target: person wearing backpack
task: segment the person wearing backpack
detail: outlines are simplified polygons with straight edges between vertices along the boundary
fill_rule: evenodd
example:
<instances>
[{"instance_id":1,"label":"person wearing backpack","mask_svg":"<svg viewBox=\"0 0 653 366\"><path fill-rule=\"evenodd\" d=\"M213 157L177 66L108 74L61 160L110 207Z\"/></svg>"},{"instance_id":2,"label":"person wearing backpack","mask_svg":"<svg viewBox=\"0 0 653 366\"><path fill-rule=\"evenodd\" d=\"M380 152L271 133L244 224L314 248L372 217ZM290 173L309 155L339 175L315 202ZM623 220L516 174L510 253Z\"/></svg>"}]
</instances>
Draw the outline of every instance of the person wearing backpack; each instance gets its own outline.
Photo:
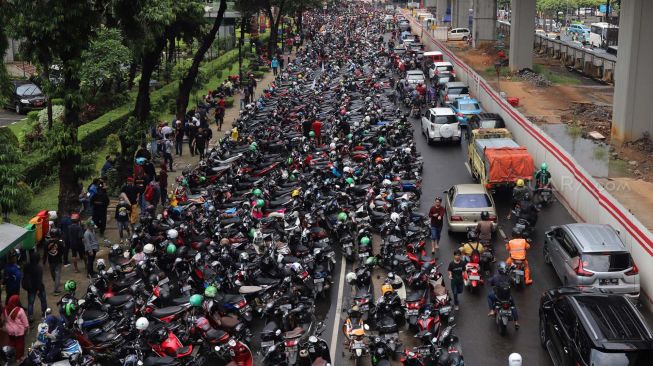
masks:
<instances>
[{"instance_id":1,"label":"person wearing backpack","mask_svg":"<svg viewBox=\"0 0 653 366\"><path fill-rule=\"evenodd\" d=\"M124 194L121 194L119 198L119 202L116 207L115 215L115 219L117 223L118 230L120 239L124 239L124 235L123 232L126 231L129 238L130 234L130 225L129 221L131 210L131 206L128 202Z\"/></svg>"},{"instance_id":2,"label":"person wearing backpack","mask_svg":"<svg viewBox=\"0 0 653 366\"><path fill-rule=\"evenodd\" d=\"M8 334L9 340L9 346L15 347L16 355L16 360L20 362L24 358L25 334L29 328L28 320L25 311L20 303L20 299L19 295L15 294L9 298L6 306L2 313L1 319L3 330Z\"/></svg>"},{"instance_id":3,"label":"person wearing backpack","mask_svg":"<svg viewBox=\"0 0 653 366\"><path fill-rule=\"evenodd\" d=\"M34 306L37 297L39 297L42 315L45 316L47 305L47 300L45 291L45 287L43 283L43 267L40 262L40 257L37 251L32 251L29 255L29 261L24 268L24 276L22 282L22 286L28 295L28 317L30 322L33 322Z\"/></svg>"},{"instance_id":4,"label":"person wearing backpack","mask_svg":"<svg viewBox=\"0 0 653 366\"><path fill-rule=\"evenodd\" d=\"M487 301L490 311L488 314L489 318L495 316L494 304L500 299L503 300L509 300L511 305L513 319L515 328L519 329L520 325L518 321L518 310L510 291L512 280L507 270L508 266L505 262L502 261L498 263L497 268L498 273L493 276L489 281L492 289L487 296Z\"/></svg>"},{"instance_id":5,"label":"person wearing backpack","mask_svg":"<svg viewBox=\"0 0 653 366\"><path fill-rule=\"evenodd\" d=\"M485 247L481 243L477 242L467 242L462 245L459 249L463 256L463 259L465 262L480 263L481 254L485 251Z\"/></svg>"},{"instance_id":6,"label":"person wearing backpack","mask_svg":"<svg viewBox=\"0 0 653 366\"><path fill-rule=\"evenodd\" d=\"M100 235L104 238L104 233L106 228L107 212L110 201L106 190L103 182L100 182L98 186L98 190L91 200L91 204L93 209L93 213L92 218L96 224L99 230Z\"/></svg>"}]
</instances>

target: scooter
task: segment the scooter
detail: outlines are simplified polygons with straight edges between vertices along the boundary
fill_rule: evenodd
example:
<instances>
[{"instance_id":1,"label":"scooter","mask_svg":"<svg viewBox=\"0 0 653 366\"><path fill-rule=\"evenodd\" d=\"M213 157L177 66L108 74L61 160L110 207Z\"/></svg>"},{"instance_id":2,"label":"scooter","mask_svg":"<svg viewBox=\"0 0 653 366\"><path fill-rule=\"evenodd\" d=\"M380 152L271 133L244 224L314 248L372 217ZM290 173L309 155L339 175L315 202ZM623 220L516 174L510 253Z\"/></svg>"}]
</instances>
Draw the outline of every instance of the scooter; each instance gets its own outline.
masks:
<instances>
[{"instance_id":1,"label":"scooter","mask_svg":"<svg viewBox=\"0 0 653 366\"><path fill-rule=\"evenodd\" d=\"M480 255L477 251L470 256L470 261L465 264L465 270L463 273L463 278L465 287L471 292L474 293L479 287L483 286L484 282L483 278L481 274Z\"/></svg>"}]
</instances>

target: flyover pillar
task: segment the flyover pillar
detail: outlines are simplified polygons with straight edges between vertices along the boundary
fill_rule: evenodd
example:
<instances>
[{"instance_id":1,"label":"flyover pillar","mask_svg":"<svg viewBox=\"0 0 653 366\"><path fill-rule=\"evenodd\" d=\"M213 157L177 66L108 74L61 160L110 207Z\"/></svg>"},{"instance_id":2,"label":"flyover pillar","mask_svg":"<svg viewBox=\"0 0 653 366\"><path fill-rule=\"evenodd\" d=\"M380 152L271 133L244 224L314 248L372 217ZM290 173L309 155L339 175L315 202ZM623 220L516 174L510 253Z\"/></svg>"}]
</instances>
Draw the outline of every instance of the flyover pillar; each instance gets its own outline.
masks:
<instances>
[{"instance_id":1,"label":"flyover pillar","mask_svg":"<svg viewBox=\"0 0 653 366\"><path fill-rule=\"evenodd\" d=\"M447 10L449 7L450 1L448 0L436 0L436 13L437 25L441 25L444 24L444 19L446 15Z\"/></svg>"},{"instance_id":2,"label":"flyover pillar","mask_svg":"<svg viewBox=\"0 0 653 366\"><path fill-rule=\"evenodd\" d=\"M511 71L518 71L527 68L532 68L533 58L533 50L535 26L536 4L536 0L511 0L511 19L509 61L509 67Z\"/></svg>"},{"instance_id":3,"label":"flyover pillar","mask_svg":"<svg viewBox=\"0 0 653 366\"><path fill-rule=\"evenodd\" d=\"M452 21L452 28L469 28L469 10L472 4L470 0L452 0L452 15L451 13Z\"/></svg>"},{"instance_id":4,"label":"flyover pillar","mask_svg":"<svg viewBox=\"0 0 653 366\"><path fill-rule=\"evenodd\" d=\"M496 0L473 0L473 22L472 33L473 45L476 49L485 43L492 42L496 39L496 22L497 4Z\"/></svg>"},{"instance_id":5,"label":"flyover pillar","mask_svg":"<svg viewBox=\"0 0 653 366\"><path fill-rule=\"evenodd\" d=\"M612 140L617 144L638 139L647 134L653 134L653 42L653 29L650 25L650 20L653 15L653 1L647 0L621 0L617 63L615 67L615 84L613 102Z\"/></svg>"}]
</instances>

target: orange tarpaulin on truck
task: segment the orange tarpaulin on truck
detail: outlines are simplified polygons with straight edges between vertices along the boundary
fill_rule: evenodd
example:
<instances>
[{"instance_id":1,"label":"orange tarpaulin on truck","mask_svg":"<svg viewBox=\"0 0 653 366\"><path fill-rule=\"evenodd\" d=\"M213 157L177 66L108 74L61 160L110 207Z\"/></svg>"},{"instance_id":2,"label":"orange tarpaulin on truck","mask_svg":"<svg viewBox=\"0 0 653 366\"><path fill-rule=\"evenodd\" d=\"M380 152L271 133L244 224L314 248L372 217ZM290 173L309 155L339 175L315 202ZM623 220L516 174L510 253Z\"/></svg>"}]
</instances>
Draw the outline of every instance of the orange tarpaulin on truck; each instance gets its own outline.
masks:
<instances>
[{"instance_id":1,"label":"orange tarpaulin on truck","mask_svg":"<svg viewBox=\"0 0 653 366\"><path fill-rule=\"evenodd\" d=\"M514 148L508 147L500 148L486 148L485 151L487 179L489 183L497 183L508 182L513 183L519 178L528 180L532 179L534 172L534 163L532 158L525 147L518 147Z\"/></svg>"}]
</instances>

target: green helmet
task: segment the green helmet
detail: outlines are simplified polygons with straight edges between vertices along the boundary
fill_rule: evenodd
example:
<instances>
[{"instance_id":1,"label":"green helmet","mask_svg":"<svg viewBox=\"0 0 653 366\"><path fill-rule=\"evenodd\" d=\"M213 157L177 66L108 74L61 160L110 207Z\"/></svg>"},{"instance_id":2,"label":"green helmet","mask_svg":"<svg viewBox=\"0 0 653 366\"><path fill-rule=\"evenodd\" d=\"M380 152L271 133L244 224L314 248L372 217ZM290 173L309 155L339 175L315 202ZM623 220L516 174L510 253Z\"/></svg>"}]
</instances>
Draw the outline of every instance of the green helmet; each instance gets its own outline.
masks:
<instances>
[{"instance_id":1,"label":"green helmet","mask_svg":"<svg viewBox=\"0 0 653 366\"><path fill-rule=\"evenodd\" d=\"M352 177L348 177L345 181L350 185L354 185L355 183L353 178Z\"/></svg>"},{"instance_id":2,"label":"green helmet","mask_svg":"<svg viewBox=\"0 0 653 366\"><path fill-rule=\"evenodd\" d=\"M547 163L543 162L545 163L542 163L540 168L541 168L542 171L547 171L548 167Z\"/></svg>"},{"instance_id":3,"label":"green helmet","mask_svg":"<svg viewBox=\"0 0 653 366\"><path fill-rule=\"evenodd\" d=\"M256 200L256 205L258 208L262 208L265 204L265 201L263 199L260 199Z\"/></svg>"},{"instance_id":4,"label":"green helmet","mask_svg":"<svg viewBox=\"0 0 653 366\"><path fill-rule=\"evenodd\" d=\"M289 180L293 181L294 179L295 181L296 177L294 174L290 174L289 176Z\"/></svg>"},{"instance_id":5,"label":"green helmet","mask_svg":"<svg viewBox=\"0 0 653 366\"><path fill-rule=\"evenodd\" d=\"M217 288L214 286L211 285L207 287L206 288L204 292L204 296L208 298L214 298L217 294Z\"/></svg>"},{"instance_id":6,"label":"green helmet","mask_svg":"<svg viewBox=\"0 0 653 366\"><path fill-rule=\"evenodd\" d=\"M378 143L380 144L384 144L386 141L386 139L382 136L378 138Z\"/></svg>"},{"instance_id":7,"label":"green helmet","mask_svg":"<svg viewBox=\"0 0 653 366\"><path fill-rule=\"evenodd\" d=\"M202 305L203 297L203 296L199 294L195 294L190 297L189 302L192 307L199 307Z\"/></svg>"},{"instance_id":8,"label":"green helmet","mask_svg":"<svg viewBox=\"0 0 653 366\"><path fill-rule=\"evenodd\" d=\"M310 137L315 137L315 132L314 131L310 131L309 134Z\"/></svg>"},{"instance_id":9,"label":"green helmet","mask_svg":"<svg viewBox=\"0 0 653 366\"><path fill-rule=\"evenodd\" d=\"M347 139L352 140L353 138L353 134L350 133L347 135Z\"/></svg>"},{"instance_id":10,"label":"green helmet","mask_svg":"<svg viewBox=\"0 0 653 366\"><path fill-rule=\"evenodd\" d=\"M338 220L342 222L344 222L347 218L347 214L344 212L340 212L337 217Z\"/></svg>"},{"instance_id":11,"label":"green helmet","mask_svg":"<svg viewBox=\"0 0 653 366\"><path fill-rule=\"evenodd\" d=\"M377 257L373 256L369 257L365 260L365 265L368 266L374 266L378 264L378 260Z\"/></svg>"},{"instance_id":12,"label":"green helmet","mask_svg":"<svg viewBox=\"0 0 653 366\"><path fill-rule=\"evenodd\" d=\"M254 238L255 234L255 230L256 229L252 228L248 231L248 235L250 238Z\"/></svg>"},{"instance_id":13,"label":"green helmet","mask_svg":"<svg viewBox=\"0 0 653 366\"><path fill-rule=\"evenodd\" d=\"M249 146L249 150L252 151L256 151L257 149L257 144L254 142L252 142Z\"/></svg>"},{"instance_id":14,"label":"green helmet","mask_svg":"<svg viewBox=\"0 0 653 366\"><path fill-rule=\"evenodd\" d=\"M293 163L293 159L292 157L288 157L287 161L287 165L291 165Z\"/></svg>"},{"instance_id":15,"label":"green helmet","mask_svg":"<svg viewBox=\"0 0 653 366\"><path fill-rule=\"evenodd\" d=\"M367 245L371 242L370 241L369 237L365 236L360 239L360 244L363 245Z\"/></svg>"},{"instance_id":16,"label":"green helmet","mask_svg":"<svg viewBox=\"0 0 653 366\"><path fill-rule=\"evenodd\" d=\"M167 245L166 249L166 253L171 255L176 253L176 246L173 244L171 243Z\"/></svg>"},{"instance_id":17,"label":"green helmet","mask_svg":"<svg viewBox=\"0 0 653 366\"><path fill-rule=\"evenodd\" d=\"M71 316L75 313L76 309L76 305L72 302L69 302L65 304L63 309L65 314L65 316Z\"/></svg>"},{"instance_id":18,"label":"green helmet","mask_svg":"<svg viewBox=\"0 0 653 366\"><path fill-rule=\"evenodd\" d=\"M76 290L76 282L73 280L67 280L64 285L64 290L68 292L72 292Z\"/></svg>"},{"instance_id":19,"label":"green helmet","mask_svg":"<svg viewBox=\"0 0 653 366\"><path fill-rule=\"evenodd\" d=\"M262 194L262 190L258 188L255 188L252 192L253 195L257 197L260 197Z\"/></svg>"},{"instance_id":20,"label":"green helmet","mask_svg":"<svg viewBox=\"0 0 653 366\"><path fill-rule=\"evenodd\" d=\"M200 182L204 182L206 181L206 177L204 176L200 176L199 180Z\"/></svg>"}]
</instances>

